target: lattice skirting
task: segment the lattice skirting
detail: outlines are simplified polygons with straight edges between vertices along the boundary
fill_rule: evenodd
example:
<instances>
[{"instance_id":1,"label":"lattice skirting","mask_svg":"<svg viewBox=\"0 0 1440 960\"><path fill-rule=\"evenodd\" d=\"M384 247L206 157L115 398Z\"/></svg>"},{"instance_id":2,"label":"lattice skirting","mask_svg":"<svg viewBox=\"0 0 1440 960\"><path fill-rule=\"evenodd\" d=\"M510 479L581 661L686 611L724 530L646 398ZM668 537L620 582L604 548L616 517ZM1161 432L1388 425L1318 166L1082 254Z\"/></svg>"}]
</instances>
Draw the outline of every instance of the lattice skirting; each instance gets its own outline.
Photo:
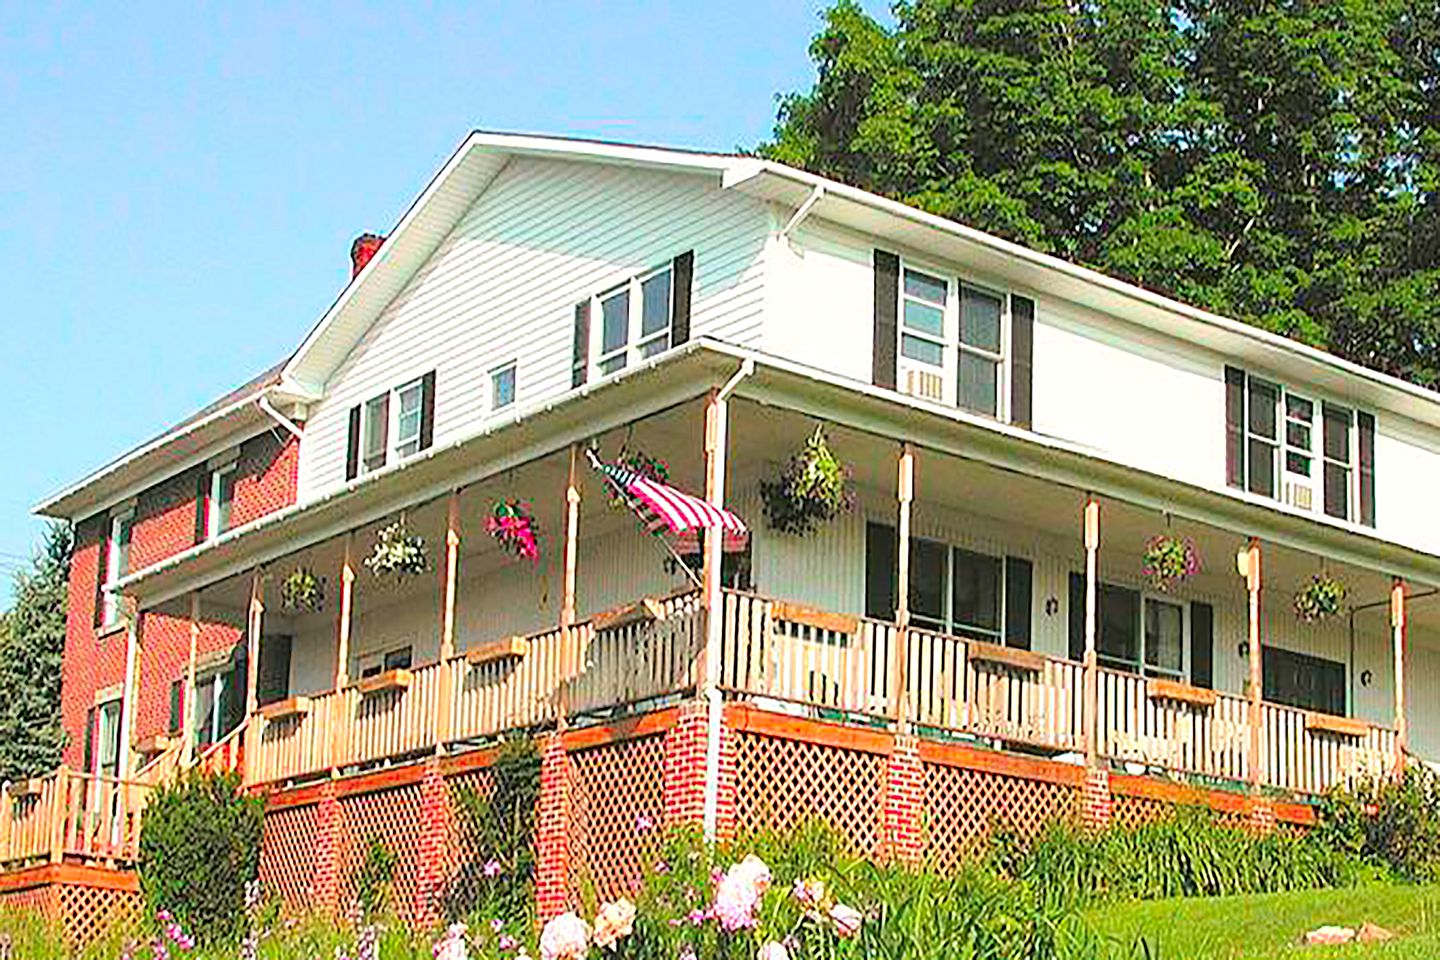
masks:
<instances>
[{"instance_id":1,"label":"lattice skirting","mask_svg":"<svg viewBox=\"0 0 1440 960\"><path fill-rule=\"evenodd\" d=\"M318 805L308 805L268 810L264 816L259 876L263 888L270 894L278 897L286 910L292 914L307 912L314 902L314 883L316 875L318 841Z\"/></svg>"},{"instance_id":2,"label":"lattice skirting","mask_svg":"<svg viewBox=\"0 0 1440 960\"><path fill-rule=\"evenodd\" d=\"M943 868L954 868L966 857L977 852L997 829L1025 836L1033 836L1055 821L1071 821L1076 815L1077 791L1072 785L936 763L925 763L925 852L928 859Z\"/></svg>"},{"instance_id":3,"label":"lattice skirting","mask_svg":"<svg viewBox=\"0 0 1440 960\"><path fill-rule=\"evenodd\" d=\"M342 913L357 910L359 901L361 874L373 843L382 846L394 857L394 869L388 892L390 906L402 921L412 921L415 906L421 807L421 791L418 783L340 798L343 843L340 848L339 901Z\"/></svg>"},{"instance_id":4,"label":"lattice skirting","mask_svg":"<svg viewBox=\"0 0 1440 960\"><path fill-rule=\"evenodd\" d=\"M468 804L469 798L490 799L493 788L493 779L489 770L479 769L455 776L447 780L450 804L450 832L442 875L445 879L442 896L447 903L467 904L476 893L480 882L479 872L493 851L483 849L477 826L472 824Z\"/></svg>"},{"instance_id":5,"label":"lattice skirting","mask_svg":"<svg viewBox=\"0 0 1440 960\"><path fill-rule=\"evenodd\" d=\"M827 822L858 854L867 855L878 849L881 839L886 758L878 754L800 740L738 732L736 748L736 827L742 835L764 830L788 830L813 819Z\"/></svg>"},{"instance_id":6,"label":"lattice skirting","mask_svg":"<svg viewBox=\"0 0 1440 960\"><path fill-rule=\"evenodd\" d=\"M631 897L655 857L663 811L664 737L657 735L620 740L571 753L572 771L570 858L571 900L592 908L596 903L622 896Z\"/></svg>"},{"instance_id":7,"label":"lattice skirting","mask_svg":"<svg viewBox=\"0 0 1440 960\"><path fill-rule=\"evenodd\" d=\"M143 897L135 887L133 874L86 868L68 870L63 868L53 880L49 868L42 867L34 869L37 879L35 883L23 883L21 877L6 878L11 889L0 889L0 912L15 912L29 917L38 916L59 926L67 942L76 946L83 946L108 935L118 927L123 929L136 925L143 914Z\"/></svg>"}]
</instances>

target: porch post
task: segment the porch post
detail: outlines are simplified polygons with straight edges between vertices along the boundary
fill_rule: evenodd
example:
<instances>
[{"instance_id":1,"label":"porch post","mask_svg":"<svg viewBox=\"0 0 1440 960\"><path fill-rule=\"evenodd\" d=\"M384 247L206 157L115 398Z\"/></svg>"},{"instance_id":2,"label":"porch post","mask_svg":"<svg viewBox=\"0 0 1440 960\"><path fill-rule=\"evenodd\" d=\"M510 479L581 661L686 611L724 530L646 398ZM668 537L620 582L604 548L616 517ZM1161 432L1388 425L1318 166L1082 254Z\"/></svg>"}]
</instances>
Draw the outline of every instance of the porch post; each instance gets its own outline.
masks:
<instances>
[{"instance_id":1,"label":"porch post","mask_svg":"<svg viewBox=\"0 0 1440 960\"><path fill-rule=\"evenodd\" d=\"M908 733L911 720L907 678L908 652L910 561L911 523L914 482L914 449L908 442L902 445L898 464L897 487L898 511L897 558L898 563L896 609L896 628L893 664L893 696L898 735Z\"/></svg>"},{"instance_id":2,"label":"porch post","mask_svg":"<svg viewBox=\"0 0 1440 960\"><path fill-rule=\"evenodd\" d=\"M190 608L188 660L186 682L182 712L183 731L182 729L182 765L187 768L195 761L196 729L194 713L197 699L196 692L197 653L200 624L201 596L198 590L191 594Z\"/></svg>"},{"instance_id":3,"label":"porch post","mask_svg":"<svg viewBox=\"0 0 1440 960\"><path fill-rule=\"evenodd\" d=\"M1405 677L1406 616L1405 583L1397 577L1392 586L1390 607L1394 663L1395 707L1394 723L1396 732L1394 764L1397 776L1403 773L1406 753L1408 749L1408 721L1406 713Z\"/></svg>"},{"instance_id":4,"label":"porch post","mask_svg":"<svg viewBox=\"0 0 1440 960\"><path fill-rule=\"evenodd\" d=\"M263 581L261 571L257 568L252 575L251 593L247 619L247 632L245 734L245 782L251 782L250 772L254 765L259 730L256 718L258 709L257 690L261 631L263 626Z\"/></svg>"},{"instance_id":5,"label":"porch post","mask_svg":"<svg viewBox=\"0 0 1440 960\"><path fill-rule=\"evenodd\" d=\"M702 818L703 835L707 841L715 841L719 836L721 763L723 728L723 698L720 691L724 619L724 600L722 588L723 531L717 528L704 531L703 585L706 614L706 638L696 682L702 685L707 709ZM728 445L728 405L720 391L711 394L706 407L705 452L706 458L706 500L718 509L723 509L725 498L725 476Z\"/></svg>"},{"instance_id":6,"label":"porch post","mask_svg":"<svg viewBox=\"0 0 1440 960\"><path fill-rule=\"evenodd\" d=\"M353 559L354 532L348 532L345 536L341 575L341 590L338 616L336 664L334 678L334 694L331 698L331 724L330 763L333 775L341 766L348 733L344 691L349 685L350 680L348 671L353 605L355 573Z\"/></svg>"},{"instance_id":7,"label":"porch post","mask_svg":"<svg viewBox=\"0 0 1440 960\"><path fill-rule=\"evenodd\" d=\"M455 612L460 540L459 491L453 489L448 498L446 544L446 560L444 572L442 625L439 655L439 686L435 709L434 728L436 732L436 750L441 753L451 733L453 686L450 660L455 656Z\"/></svg>"},{"instance_id":8,"label":"porch post","mask_svg":"<svg viewBox=\"0 0 1440 960\"><path fill-rule=\"evenodd\" d=\"M1252 788L1258 790L1261 778L1263 702L1263 689L1261 635L1260 627L1262 578L1260 545L1257 539L1251 538L1247 546L1237 557L1237 566L1241 575L1245 577L1248 597L1248 641L1250 701L1248 714L1249 724L1248 779Z\"/></svg>"},{"instance_id":9,"label":"porch post","mask_svg":"<svg viewBox=\"0 0 1440 960\"><path fill-rule=\"evenodd\" d=\"M127 605L128 621L126 628L126 644L124 674L121 703L120 740L117 755L117 773L119 778L126 779L131 775L131 758L136 699L138 695L138 648L141 616L134 601L129 598L121 598L116 602Z\"/></svg>"},{"instance_id":10,"label":"porch post","mask_svg":"<svg viewBox=\"0 0 1440 960\"><path fill-rule=\"evenodd\" d=\"M577 468L579 452L578 445L572 444L569 451L569 462L566 495L566 536L564 554L563 588L560 621L562 636L561 676L557 693L557 728L562 731L568 726L570 676L580 662L574 625L576 618L576 582L579 510L581 496L578 484Z\"/></svg>"},{"instance_id":11,"label":"porch post","mask_svg":"<svg viewBox=\"0 0 1440 960\"><path fill-rule=\"evenodd\" d=\"M1086 569L1084 638L1085 636L1083 714L1084 724L1084 743L1087 765L1093 768L1098 764L1098 667L1097 644L1098 588L1098 551L1100 536L1099 501L1092 493L1087 499L1083 517L1083 529Z\"/></svg>"}]
</instances>

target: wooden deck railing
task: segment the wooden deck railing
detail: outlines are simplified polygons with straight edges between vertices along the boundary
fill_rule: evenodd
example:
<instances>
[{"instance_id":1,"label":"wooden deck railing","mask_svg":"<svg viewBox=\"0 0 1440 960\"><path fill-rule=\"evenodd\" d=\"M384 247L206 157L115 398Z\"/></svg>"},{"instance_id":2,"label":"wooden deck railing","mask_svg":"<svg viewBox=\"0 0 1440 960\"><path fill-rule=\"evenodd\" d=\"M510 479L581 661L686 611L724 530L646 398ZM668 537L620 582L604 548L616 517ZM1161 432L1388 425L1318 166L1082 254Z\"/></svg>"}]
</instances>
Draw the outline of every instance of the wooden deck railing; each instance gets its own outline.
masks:
<instances>
[{"instance_id":1,"label":"wooden deck railing","mask_svg":"<svg viewBox=\"0 0 1440 960\"><path fill-rule=\"evenodd\" d=\"M67 861L111 865L129 864L137 860L142 812L152 787L146 783L103 776L74 773L63 767L48 777L12 785L0 800L0 867L15 868L38 863L59 863Z\"/></svg>"}]
</instances>

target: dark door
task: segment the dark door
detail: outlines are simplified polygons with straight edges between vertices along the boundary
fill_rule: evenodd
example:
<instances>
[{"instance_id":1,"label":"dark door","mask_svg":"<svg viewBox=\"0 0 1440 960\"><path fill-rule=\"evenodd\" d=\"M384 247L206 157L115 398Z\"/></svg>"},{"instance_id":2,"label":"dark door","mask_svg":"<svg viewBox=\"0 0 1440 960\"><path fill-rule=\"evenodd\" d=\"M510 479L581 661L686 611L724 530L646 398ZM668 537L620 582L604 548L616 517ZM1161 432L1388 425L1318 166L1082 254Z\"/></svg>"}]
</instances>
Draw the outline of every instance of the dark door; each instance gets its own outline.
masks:
<instances>
[{"instance_id":1,"label":"dark door","mask_svg":"<svg viewBox=\"0 0 1440 960\"><path fill-rule=\"evenodd\" d=\"M1310 655L1272 647L1264 647L1262 656L1263 694L1265 700L1289 706L1343 716L1346 712L1346 669L1344 664Z\"/></svg>"}]
</instances>

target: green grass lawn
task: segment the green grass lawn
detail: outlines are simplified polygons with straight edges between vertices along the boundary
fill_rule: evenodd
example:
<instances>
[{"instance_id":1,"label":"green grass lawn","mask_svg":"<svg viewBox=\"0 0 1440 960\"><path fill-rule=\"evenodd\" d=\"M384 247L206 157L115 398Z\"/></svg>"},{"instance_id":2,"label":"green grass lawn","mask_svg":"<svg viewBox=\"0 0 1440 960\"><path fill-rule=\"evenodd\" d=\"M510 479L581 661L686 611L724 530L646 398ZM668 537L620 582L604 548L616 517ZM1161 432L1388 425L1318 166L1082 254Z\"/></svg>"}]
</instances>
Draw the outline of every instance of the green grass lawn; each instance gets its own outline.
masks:
<instances>
[{"instance_id":1,"label":"green grass lawn","mask_svg":"<svg viewBox=\"0 0 1440 960\"><path fill-rule=\"evenodd\" d=\"M1374 958L1440 958L1440 886L1373 886L1354 889L1197 899L1182 899L1122 904L1093 911L1090 916L1101 932L1126 944L1145 938L1153 960L1190 960L1195 957L1219 960L1294 958L1370 960ZM1397 939L1384 944L1307 947L1299 944L1304 932L1323 925L1358 926L1369 920L1397 934ZM1145 957L1138 949L1133 956Z\"/></svg>"}]
</instances>

